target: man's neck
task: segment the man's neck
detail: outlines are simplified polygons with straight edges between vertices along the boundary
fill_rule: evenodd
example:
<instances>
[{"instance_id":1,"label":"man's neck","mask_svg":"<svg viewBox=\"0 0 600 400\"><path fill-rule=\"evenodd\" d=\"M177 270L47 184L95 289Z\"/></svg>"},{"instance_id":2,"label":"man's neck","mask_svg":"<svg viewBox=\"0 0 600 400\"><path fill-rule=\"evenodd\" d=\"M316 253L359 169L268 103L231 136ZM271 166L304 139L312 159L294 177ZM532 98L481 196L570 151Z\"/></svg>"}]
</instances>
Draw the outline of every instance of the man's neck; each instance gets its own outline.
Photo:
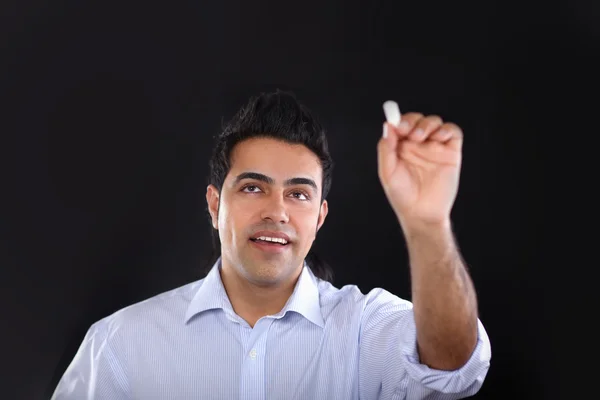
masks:
<instances>
[{"instance_id":1,"label":"man's neck","mask_svg":"<svg viewBox=\"0 0 600 400\"><path fill-rule=\"evenodd\" d=\"M229 299L236 314L245 320L252 328L260 318L269 315L273 315L281 311L293 292L301 271L301 268L293 279L274 286L258 286L241 277L233 268L222 267L220 271L220 276Z\"/></svg>"}]
</instances>

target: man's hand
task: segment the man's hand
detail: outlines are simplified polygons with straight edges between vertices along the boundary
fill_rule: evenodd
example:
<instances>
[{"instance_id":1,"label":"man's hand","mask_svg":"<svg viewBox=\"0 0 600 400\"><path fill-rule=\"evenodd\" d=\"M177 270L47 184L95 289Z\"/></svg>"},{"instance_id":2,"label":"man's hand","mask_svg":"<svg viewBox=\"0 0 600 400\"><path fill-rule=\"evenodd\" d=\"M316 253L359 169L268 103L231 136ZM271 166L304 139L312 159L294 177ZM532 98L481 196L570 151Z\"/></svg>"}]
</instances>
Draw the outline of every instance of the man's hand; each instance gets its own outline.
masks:
<instances>
[{"instance_id":1,"label":"man's hand","mask_svg":"<svg viewBox=\"0 0 600 400\"><path fill-rule=\"evenodd\" d=\"M406 113L397 126L388 122L384 123L384 135L378 143L378 174L388 200L402 224L439 224L449 222L450 213L457 194L460 173L463 136L461 129L455 124L443 121L438 115L426 116L419 113Z\"/></svg>"}]
</instances>

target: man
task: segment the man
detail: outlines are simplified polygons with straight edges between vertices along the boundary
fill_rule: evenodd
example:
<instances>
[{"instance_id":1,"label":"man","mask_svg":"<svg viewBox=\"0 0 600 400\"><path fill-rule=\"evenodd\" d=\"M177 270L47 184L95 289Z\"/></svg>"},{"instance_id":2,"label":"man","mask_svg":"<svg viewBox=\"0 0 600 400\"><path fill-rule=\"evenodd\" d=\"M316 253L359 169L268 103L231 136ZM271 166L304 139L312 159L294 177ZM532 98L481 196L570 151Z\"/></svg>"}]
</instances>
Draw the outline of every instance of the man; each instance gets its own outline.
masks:
<instances>
[{"instance_id":1,"label":"man","mask_svg":"<svg viewBox=\"0 0 600 400\"><path fill-rule=\"evenodd\" d=\"M491 358L490 341L478 317L476 294L451 232L450 211L457 193L463 137L460 128L435 116L408 113L398 124L386 123L378 147L379 179L404 233L408 247L412 285L412 303L379 288L364 294L353 284L338 289L326 280L328 272L321 264L309 264L306 257L328 213L327 195L331 185L332 162L323 129L305 106L300 105L292 94L279 91L255 97L228 123L217 139L206 196L212 226L219 235L221 254L206 277L116 312L92 325L55 391L53 399L330 399L458 399L477 393L485 378Z\"/></svg>"}]
</instances>

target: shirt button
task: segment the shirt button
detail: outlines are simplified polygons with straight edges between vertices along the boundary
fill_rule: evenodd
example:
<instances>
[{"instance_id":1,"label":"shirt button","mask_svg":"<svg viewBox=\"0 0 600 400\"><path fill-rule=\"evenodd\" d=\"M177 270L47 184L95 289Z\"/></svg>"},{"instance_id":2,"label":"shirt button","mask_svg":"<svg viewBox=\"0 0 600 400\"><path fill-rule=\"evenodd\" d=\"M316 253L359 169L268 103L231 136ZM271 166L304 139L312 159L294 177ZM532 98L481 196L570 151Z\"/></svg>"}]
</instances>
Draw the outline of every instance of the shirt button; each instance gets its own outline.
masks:
<instances>
[{"instance_id":1,"label":"shirt button","mask_svg":"<svg viewBox=\"0 0 600 400\"><path fill-rule=\"evenodd\" d=\"M257 354L257 353L256 349L252 349L249 354L249 355L251 359L255 359Z\"/></svg>"}]
</instances>

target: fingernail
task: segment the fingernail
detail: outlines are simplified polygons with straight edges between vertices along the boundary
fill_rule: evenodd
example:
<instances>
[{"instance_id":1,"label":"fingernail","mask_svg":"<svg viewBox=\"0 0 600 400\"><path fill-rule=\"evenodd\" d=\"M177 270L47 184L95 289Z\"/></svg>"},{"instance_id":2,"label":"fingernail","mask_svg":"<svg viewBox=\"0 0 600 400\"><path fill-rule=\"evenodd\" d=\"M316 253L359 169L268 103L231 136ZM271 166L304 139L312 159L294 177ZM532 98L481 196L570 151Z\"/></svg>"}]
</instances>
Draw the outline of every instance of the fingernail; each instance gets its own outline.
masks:
<instances>
[{"instance_id":1,"label":"fingernail","mask_svg":"<svg viewBox=\"0 0 600 400\"><path fill-rule=\"evenodd\" d=\"M419 137L423 135L424 134L424 130L420 128L419 128L414 131L414 135Z\"/></svg>"},{"instance_id":2,"label":"fingernail","mask_svg":"<svg viewBox=\"0 0 600 400\"><path fill-rule=\"evenodd\" d=\"M410 124L409 123L405 121L401 121L398 125L398 128L402 131L406 131L410 128Z\"/></svg>"},{"instance_id":3,"label":"fingernail","mask_svg":"<svg viewBox=\"0 0 600 400\"><path fill-rule=\"evenodd\" d=\"M388 127L386 123L384 123L383 126L383 138L387 138L388 134Z\"/></svg>"}]
</instances>

